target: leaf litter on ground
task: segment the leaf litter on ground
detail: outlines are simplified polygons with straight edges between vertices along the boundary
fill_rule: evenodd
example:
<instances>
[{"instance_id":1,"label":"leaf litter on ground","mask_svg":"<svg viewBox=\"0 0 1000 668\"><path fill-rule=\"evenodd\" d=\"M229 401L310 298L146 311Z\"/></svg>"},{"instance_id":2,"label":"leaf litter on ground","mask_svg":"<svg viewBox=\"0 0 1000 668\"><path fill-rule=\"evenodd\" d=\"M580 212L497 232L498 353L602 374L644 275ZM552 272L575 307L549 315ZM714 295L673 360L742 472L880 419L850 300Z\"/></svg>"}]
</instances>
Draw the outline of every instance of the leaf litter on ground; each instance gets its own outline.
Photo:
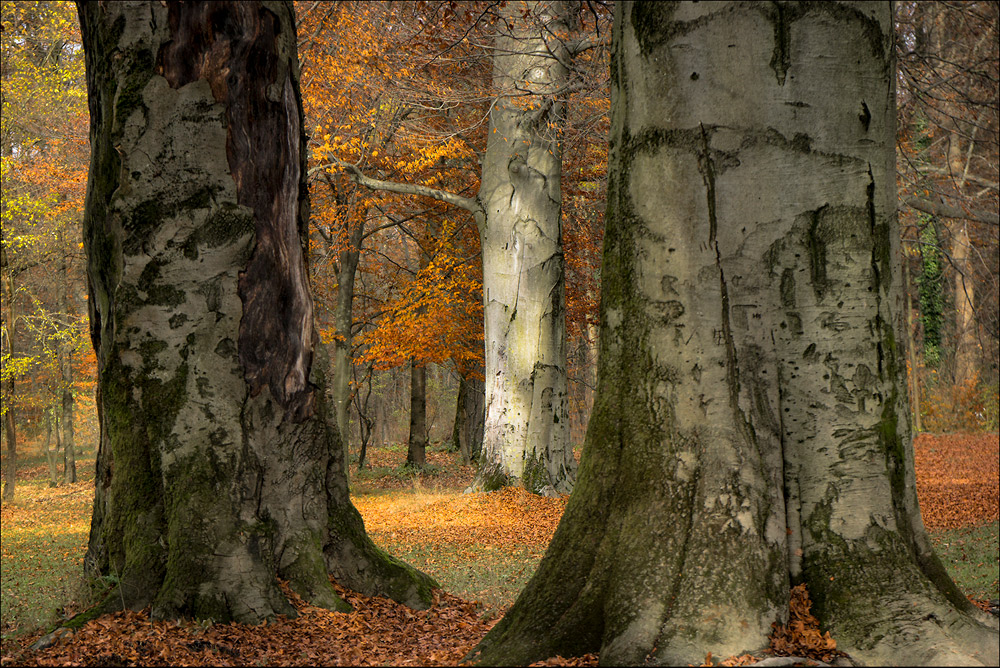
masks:
<instances>
[{"instance_id":1,"label":"leaf litter on ground","mask_svg":"<svg viewBox=\"0 0 1000 668\"><path fill-rule=\"evenodd\" d=\"M500 617L484 620L480 605L437 589L431 609L417 612L387 599L357 595L334 584L337 592L355 608L349 613L335 613L309 605L285 588L299 615L256 626L149 620L149 611L126 611L95 619L46 650L31 652L26 649L41 633L3 640L2 664L37 665L457 665ZM472 480L472 467L459 467L451 453L428 453L442 476L415 474L404 486L395 474L369 480L369 486L385 482L391 492L361 495L353 498L375 542L448 546L455 549L493 549L499 554L515 546L531 549L532 556L541 557L565 508L566 498L547 499L513 488L487 494L460 494L460 490ZM915 443L918 492L925 524L933 530L996 522L1000 481L997 468L999 438L994 434L919 436ZM767 656L797 656L824 662L838 655L835 640L820 630L804 587L792 590L789 623L775 626ZM533 666L597 666L597 653L579 657L552 657ZM765 657L748 655L716 661L709 654L704 665L749 665ZM4 506L3 522L18 521L24 506ZM379 463L394 461L376 450Z\"/></svg>"}]
</instances>

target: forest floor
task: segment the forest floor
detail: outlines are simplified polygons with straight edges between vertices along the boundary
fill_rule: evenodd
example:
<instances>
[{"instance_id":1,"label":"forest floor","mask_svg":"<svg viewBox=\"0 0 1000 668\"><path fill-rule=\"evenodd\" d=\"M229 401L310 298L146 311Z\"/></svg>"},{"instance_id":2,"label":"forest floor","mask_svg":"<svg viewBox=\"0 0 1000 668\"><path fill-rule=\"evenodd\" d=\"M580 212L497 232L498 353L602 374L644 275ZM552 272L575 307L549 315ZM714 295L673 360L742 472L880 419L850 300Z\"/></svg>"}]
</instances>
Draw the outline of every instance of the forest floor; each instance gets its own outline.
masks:
<instances>
[{"instance_id":1,"label":"forest floor","mask_svg":"<svg viewBox=\"0 0 1000 668\"><path fill-rule=\"evenodd\" d=\"M534 571L565 508L565 499L547 499L513 489L487 494L462 494L473 478L473 468L460 465L457 454L432 447L428 452L428 470L418 475L405 468L405 446L371 449L365 471L351 470L352 497L374 542L434 577L442 585L430 610L416 612L385 599L363 597L337 587L355 609L349 613L334 613L306 605L291 595L300 615L261 626L150 621L147 611L118 613L95 619L42 652L27 648L56 621L79 612L85 596L81 576L93 495L93 456L78 462L81 475L78 483L49 488L45 463L28 458L19 468L16 500L2 505L0 572L3 593L0 601L1 665L456 665L503 614ZM982 608L1000 590L1000 470L1000 436L993 434L921 435L915 446L918 490L924 521L939 554L961 589ZM830 659L829 645L816 630L806 637L776 634L773 649ZM536 665L596 665L597 655L565 659L556 657ZM802 593L792 598L792 611L808 619L808 601ZM727 663L744 666L756 659L747 655Z\"/></svg>"}]
</instances>

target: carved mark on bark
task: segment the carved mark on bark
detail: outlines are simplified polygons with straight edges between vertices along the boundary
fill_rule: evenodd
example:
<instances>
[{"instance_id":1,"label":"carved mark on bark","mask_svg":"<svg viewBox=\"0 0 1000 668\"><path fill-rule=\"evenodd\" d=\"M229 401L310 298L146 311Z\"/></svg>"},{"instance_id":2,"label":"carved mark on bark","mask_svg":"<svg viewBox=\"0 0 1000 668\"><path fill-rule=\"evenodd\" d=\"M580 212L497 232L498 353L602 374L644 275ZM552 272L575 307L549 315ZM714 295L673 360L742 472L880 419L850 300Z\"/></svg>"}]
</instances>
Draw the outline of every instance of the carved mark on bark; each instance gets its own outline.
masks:
<instances>
[{"instance_id":1,"label":"carved mark on bark","mask_svg":"<svg viewBox=\"0 0 1000 668\"><path fill-rule=\"evenodd\" d=\"M863 99L861 104L862 108L862 112L859 116L859 119L862 124L866 133L869 131L870 124L872 116L866 103ZM869 170L870 173L870 167Z\"/></svg>"},{"instance_id":2,"label":"carved mark on bark","mask_svg":"<svg viewBox=\"0 0 1000 668\"><path fill-rule=\"evenodd\" d=\"M810 264L810 277L812 286L818 303L822 298L828 285L827 272L826 241L821 225L822 216L829 204L825 204L819 208L810 212L809 228L807 234L807 242L809 250Z\"/></svg>"},{"instance_id":3,"label":"carved mark on bark","mask_svg":"<svg viewBox=\"0 0 1000 668\"><path fill-rule=\"evenodd\" d=\"M777 389L778 393L778 441L781 452L782 472L784 487L786 542L786 554L790 575L796 585L802 571L802 553L801 500L799 487L798 468L793 460L795 450L787 441L784 417L786 397L784 364L779 358L777 371L778 377ZM775 337L772 329L772 343Z\"/></svg>"},{"instance_id":4,"label":"carved mark on bark","mask_svg":"<svg viewBox=\"0 0 1000 668\"><path fill-rule=\"evenodd\" d=\"M674 605L680 593L681 586L687 579L686 575L687 571L686 562L689 551L689 545L695 521L695 507L701 485L701 467L700 458L696 462L691 480L687 487L690 491L687 501L688 512L682 540L678 553L677 563L673 576L670 594L667 598L664 612L661 619L661 625L672 617ZM655 649L646 655L647 662Z\"/></svg>"},{"instance_id":5,"label":"carved mark on bark","mask_svg":"<svg viewBox=\"0 0 1000 668\"><path fill-rule=\"evenodd\" d=\"M237 2L215 2L182 6L172 2L167 9L172 40L163 45L157 57L157 69L174 89L201 78L207 79L216 100L226 108L228 162L237 190L239 203L255 212L256 247L238 282L243 311L239 333L239 359L253 396L267 385L276 401L298 420L312 413L313 390L308 381L312 352L312 305L300 236L300 116L289 61L291 57L279 18L269 10Z\"/></svg>"},{"instance_id":6,"label":"carved mark on bark","mask_svg":"<svg viewBox=\"0 0 1000 668\"><path fill-rule=\"evenodd\" d=\"M776 2L773 5L772 21L774 33L774 47L770 67L774 70L778 84L783 87L787 72L790 66L790 41L789 18L786 14L784 3Z\"/></svg>"}]
</instances>

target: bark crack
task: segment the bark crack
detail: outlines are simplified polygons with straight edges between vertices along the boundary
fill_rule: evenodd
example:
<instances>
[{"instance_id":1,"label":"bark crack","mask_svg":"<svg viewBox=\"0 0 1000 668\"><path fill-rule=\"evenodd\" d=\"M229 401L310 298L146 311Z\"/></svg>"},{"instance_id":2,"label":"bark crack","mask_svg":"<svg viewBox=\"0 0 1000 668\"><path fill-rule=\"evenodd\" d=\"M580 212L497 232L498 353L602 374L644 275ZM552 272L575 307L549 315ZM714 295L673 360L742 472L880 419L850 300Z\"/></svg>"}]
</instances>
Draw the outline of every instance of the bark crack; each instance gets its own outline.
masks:
<instances>
[{"instance_id":1,"label":"bark crack","mask_svg":"<svg viewBox=\"0 0 1000 668\"><path fill-rule=\"evenodd\" d=\"M717 222L715 171L714 163L711 157L711 151L709 145L709 138L702 122L700 125L703 153L701 163L701 169L706 188L709 224L709 244L715 244L718 265L718 246L716 242Z\"/></svg>"},{"instance_id":2,"label":"bark crack","mask_svg":"<svg viewBox=\"0 0 1000 668\"><path fill-rule=\"evenodd\" d=\"M878 338L876 346L877 354L877 369L879 378L883 379L884 353L882 345L883 335L882 331L884 320L882 315L880 287L881 283L881 271L879 267L879 253L880 243L877 237L876 213L874 200L875 190L875 182L870 162L868 168L869 182L866 188L866 202L868 219L872 245L871 263L872 275L872 290L875 301L875 326L878 333Z\"/></svg>"},{"instance_id":3,"label":"bark crack","mask_svg":"<svg viewBox=\"0 0 1000 668\"><path fill-rule=\"evenodd\" d=\"M783 415L785 398L784 381L784 365L778 361L778 423L779 429L778 440L781 451L783 490L785 505L785 521L787 558L790 576L794 582L801 577L802 567L802 555L801 500L798 481L798 474L791 460L794 451L787 442Z\"/></svg>"},{"instance_id":4,"label":"bark crack","mask_svg":"<svg viewBox=\"0 0 1000 668\"><path fill-rule=\"evenodd\" d=\"M739 405L739 396L740 386L738 362L730 318L730 300L717 237L717 215L715 170L710 150L708 136L703 124L700 124L703 150L700 165L705 185L709 223L709 244L715 255L715 261L719 274L719 283L721 298L721 326L727 361L727 381L731 406L740 432L746 443L756 445L753 429Z\"/></svg>"}]
</instances>

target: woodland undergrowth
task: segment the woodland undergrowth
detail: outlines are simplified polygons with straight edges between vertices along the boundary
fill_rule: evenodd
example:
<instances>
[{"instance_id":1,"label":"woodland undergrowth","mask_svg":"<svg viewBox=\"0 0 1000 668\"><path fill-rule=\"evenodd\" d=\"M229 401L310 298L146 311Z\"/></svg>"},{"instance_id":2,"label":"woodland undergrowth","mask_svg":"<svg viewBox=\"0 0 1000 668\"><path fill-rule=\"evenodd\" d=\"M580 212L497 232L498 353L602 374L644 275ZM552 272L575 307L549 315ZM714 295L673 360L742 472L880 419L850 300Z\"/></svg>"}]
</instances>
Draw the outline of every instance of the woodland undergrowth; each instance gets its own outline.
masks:
<instances>
[{"instance_id":1,"label":"woodland undergrowth","mask_svg":"<svg viewBox=\"0 0 1000 668\"><path fill-rule=\"evenodd\" d=\"M98 617L75 632L66 631L53 646L39 652L28 649L54 620L80 611L83 598L79 575L86 543L93 479L93 460L80 462L81 481L71 486L48 487L46 467L36 464L19 470L18 500L2 505L3 634L1 664L7 665L456 665L497 621L535 569L565 508L566 498L548 499L511 489L485 494L463 494L475 471L459 464L458 455L434 447L428 452L429 474L404 469L405 451L399 448L376 448L369 452L369 469L351 472L353 497L373 540L436 578L442 585L430 610L416 612L386 599L364 597L334 585L354 609L349 613L334 613L308 605L287 589L299 616L259 626L149 620L148 610ZM922 435L915 445L918 491L925 522L947 566L975 603L984 608L998 592L997 522L1000 505L997 434ZM836 639L821 630L810 613L808 592L798 587L792 593L789 624L773 630L770 654L780 656L800 656L828 662L837 657ZM554 657L534 665L597 665L597 654L570 658ZM704 665L750 665L765 656L707 657Z\"/></svg>"}]
</instances>

